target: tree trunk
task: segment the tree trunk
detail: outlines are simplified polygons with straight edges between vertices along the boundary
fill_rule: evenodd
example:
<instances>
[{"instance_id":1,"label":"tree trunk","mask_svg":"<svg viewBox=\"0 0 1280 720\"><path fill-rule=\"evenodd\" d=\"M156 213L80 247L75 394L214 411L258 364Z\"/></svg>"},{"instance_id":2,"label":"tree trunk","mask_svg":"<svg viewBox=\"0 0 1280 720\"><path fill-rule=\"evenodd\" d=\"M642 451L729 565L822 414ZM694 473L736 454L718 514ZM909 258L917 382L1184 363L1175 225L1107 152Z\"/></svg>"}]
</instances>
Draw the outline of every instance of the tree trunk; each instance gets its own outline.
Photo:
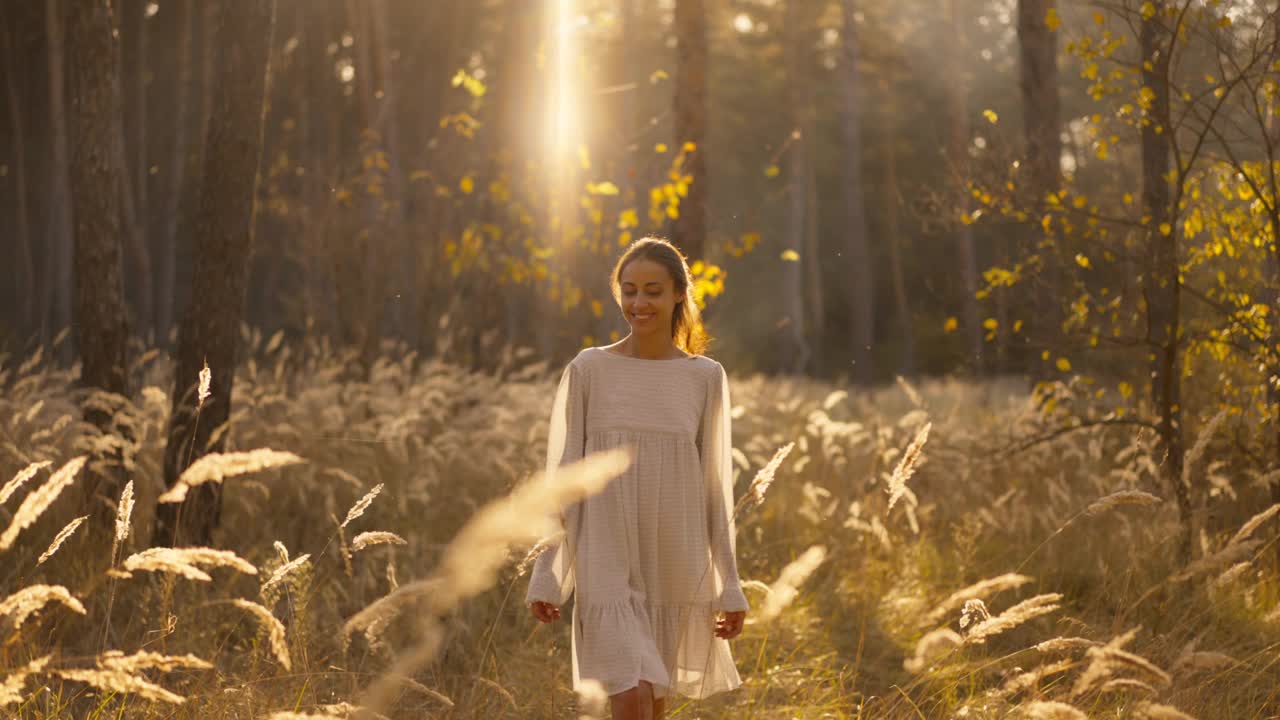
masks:
<instances>
[{"instance_id":1,"label":"tree trunk","mask_svg":"<svg viewBox=\"0 0 1280 720\"><path fill-rule=\"evenodd\" d=\"M707 114L708 34L705 0L675 0L675 30L678 44L674 104L676 151L691 143L694 149L685 156L683 172L692 177L687 196L680 201L679 216L672 225L672 241L691 260L704 258L707 231L706 218L709 195L707 154L709 149L706 145Z\"/></svg>"},{"instance_id":2,"label":"tree trunk","mask_svg":"<svg viewBox=\"0 0 1280 720\"><path fill-rule=\"evenodd\" d=\"M807 108L803 136L806 153L805 190L805 211L804 246L801 257L804 268L804 287L808 308L807 330L810 337L811 360L809 366L810 372L821 373L825 371L826 354L823 340L826 335L825 293L823 279L823 255L819 230L817 163L813 146L818 140L816 113L813 106L813 89L811 83L807 89Z\"/></svg>"},{"instance_id":3,"label":"tree trunk","mask_svg":"<svg viewBox=\"0 0 1280 720\"><path fill-rule=\"evenodd\" d=\"M113 165L121 180L115 188L120 195L118 206L121 214L120 223L125 247L133 256L133 270L129 275L130 279L138 284L138 290L132 294L138 302L138 329L144 337L153 324L151 299L153 294L151 261L144 230L144 223L129 187L129 165L124 134L118 131L112 138Z\"/></svg>"},{"instance_id":4,"label":"tree trunk","mask_svg":"<svg viewBox=\"0 0 1280 720\"><path fill-rule=\"evenodd\" d=\"M122 293L121 236L117 166L113 146L119 134L122 107L117 89L120 63L118 41L113 34L113 20L110 0L73 0L68 18L69 84L72 106L73 151L70 178L74 222L77 330L83 359L82 380L86 385L127 395L126 360L127 327Z\"/></svg>"},{"instance_id":5,"label":"tree trunk","mask_svg":"<svg viewBox=\"0 0 1280 720\"><path fill-rule=\"evenodd\" d=\"M1192 490L1182 483L1183 446L1180 416L1180 292L1176 225L1173 221L1169 178L1171 142L1169 79L1170 64L1164 0L1155 0L1155 14L1142 20L1139 35L1143 85L1152 91L1151 102L1141 131L1142 197L1143 214L1150 218L1147 228L1148 268L1144 278L1151 360L1151 390L1153 404L1159 414L1158 433L1165 460L1166 479L1174 491L1182 524L1180 552L1184 560L1191 558L1194 534Z\"/></svg>"},{"instance_id":6,"label":"tree trunk","mask_svg":"<svg viewBox=\"0 0 1280 720\"><path fill-rule=\"evenodd\" d=\"M1027 307L1034 309L1034 318L1028 323L1026 332L1037 340L1037 345L1046 345L1060 334L1064 286L1062 254L1055 244L1039 242L1044 238L1038 219L1045 197L1059 188L1061 181L1060 105L1057 60L1057 33L1045 22L1050 10L1056 10L1056 0L1019 0L1017 10L1017 27L1020 55L1019 73L1026 161L1022 197L1033 215L1024 232L1022 255L1038 254L1042 262L1038 285L1022 290L1033 294ZM1038 380L1047 379L1047 364L1028 355L1027 360L1032 376Z\"/></svg>"},{"instance_id":7,"label":"tree trunk","mask_svg":"<svg viewBox=\"0 0 1280 720\"><path fill-rule=\"evenodd\" d=\"M842 54L842 125L844 145L843 203L845 208L847 262L849 270L849 282L845 284L850 315L850 339L854 364L852 375L856 383L866 386L873 382L875 375L872 350L874 339L874 292L871 254L869 245L861 174L862 154L858 99L859 76L857 66L856 0L841 0L843 21Z\"/></svg>"},{"instance_id":8,"label":"tree trunk","mask_svg":"<svg viewBox=\"0 0 1280 720\"><path fill-rule=\"evenodd\" d=\"M1280 101L1273 96L1265 104L1266 117L1262 119L1263 141L1267 151L1266 164L1275 169L1280 149ZM1273 382L1267 382L1267 404L1271 406L1272 461L1280 460L1280 388ZM1280 246L1271 241L1266 266L1270 285L1270 303L1272 311L1280 310ZM1276 202L1280 202L1280 183L1277 183L1276 173L1268 173L1271 196L1270 216L1266 220L1271 226L1271 238L1280 238L1280 208L1276 208ZM1274 68L1276 61L1280 61L1280 0L1277 0L1271 11L1271 48L1267 58L1268 66ZM1280 503L1280 479L1271 480L1271 503ZM1280 327L1271 322L1271 347L1280 347ZM1280 543L1276 543L1275 566L1280 569Z\"/></svg>"},{"instance_id":9,"label":"tree trunk","mask_svg":"<svg viewBox=\"0 0 1280 720\"><path fill-rule=\"evenodd\" d=\"M176 48L173 125L174 133L167 170L169 174L164 197L163 223L158 245L155 290L153 302L156 343L165 348L173 322L174 296L174 279L176 268L176 246L181 204L188 166L188 111L192 73L192 28L195 21L195 8L192 0L183 0L180 4Z\"/></svg>"},{"instance_id":10,"label":"tree trunk","mask_svg":"<svg viewBox=\"0 0 1280 720\"><path fill-rule=\"evenodd\" d=\"M372 0L370 11L375 42L372 48L379 74L380 106L380 132L384 138L386 150L389 159L388 184L391 202L390 219L393 242L392 253L401 259L394 265L394 283L399 287L392 300L396 326L401 338L411 349L418 349L420 336L418 288L415 275L419 260L418 244L407 228L407 189L405 183L405 155L401 137L399 118L399 98L391 60L392 54L388 0Z\"/></svg>"},{"instance_id":11,"label":"tree trunk","mask_svg":"<svg viewBox=\"0 0 1280 720\"><path fill-rule=\"evenodd\" d=\"M34 296L37 289L34 274L34 264L27 193L27 165L25 153L27 141L15 69L17 67L10 30L12 20L0 6L0 40L2 44L6 95L10 118L14 173L17 256L13 269L15 300L18 304L20 324L25 331L33 326Z\"/></svg>"},{"instance_id":12,"label":"tree trunk","mask_svg":"<svg viewBox=\"0 0 1280 720\"><path fill-rule=\"evenodd\" d=\"M122 24L133 33L123 33L124 42L131 45L130 85L127 91L129 143L124 132L118 134L118 167L124 178L119 190L124 194L121 203L126 251L132 255L132 270L127 277L138 288L126 294L137 302L138 331L145 338L154 325L153 304L153 272L147 236L148 220L148 182L150 163L147 150L149 141L147 109L148 39L149 20L147 16L148 1L138 2L117 2L118 12L128 13Z\"/></svg>"},{"instance_id":13,"label":"tree trunk","mask_svg":"<svg viewBox=\"0 0 1280 720\"><path fill-rule=\"evenodd\" d=\"M779 351L779 367L785 372L798 375L806 373L811 353L806 332L806 311L804 289L804 245L807 203L808 156L811 139L803 134L810 106L807 88L808 68L805 63L808 25L798 2L788 2L786 6L784 50L791 119L793 129L788 151L788 212L787 229L783 237L783 252L799 255L797 261L783 259L781 263L781 308L784 314L777 346Z\"/></svg>"},{"instance_id":14,"label":"tree trunk","mask_svg":"<svg viewBox=\"0 0 1280 720\"><path fill-rule=\"evenodd\" d=\"M216 75L215 70L218 17L224 0L203 0L192 5L193 39L199 38L198 53L193 49L192 58L198 58L199 73L193 87L193 121L189 151L185 157L186 167L178 201L177 228L171 250L173 254L172 272L160 278L158 291L165 297L170 321L165 324L163 341L166 347L176 348L177 322L189 305L194 284L194 241L200 208L203 199L204 165L207 158L207 142L213 111L213 95ZM170 342L171 331L174 339Z\"/></svg>"},{"instance_id":15,"label":"tree trunk","mask_svg":"<svg viewBox=\"0 0 1280 720\"><path fill-rule=\"evenodd\" d=\"M970 205L969 193L967 185L970 179L968 148L970 137L967 79L963 70L967 45L962 24L965 15L960 6L960 0L948 0L948 15L952 36L952 76L947 84L950 134L948 145L948 157L959 191L957 212L967 213ZM967 341L968 359L975 374L982 375L985 367L983 330L978 302L976 295L979 285L979 274L976 250L971 224L960 224L956 229L954 238L959 256L963 291L964 333Z\"/></svg>"},{"instance_id":16,"label":"tree trunk","mask_svg":"<svg viewBox=\"0 0 1280 720\"><path fill-rule=\"evenodd\" d=\"M199 208L194 228L195 258L193 296L181 323L175 368L175 385L164 460L164 482L171 487L194 457L222 449L222 434L213 439L215 430L228 422L253 233L262 146L266 90L268 86L276 0L241 0L220 5L216 14L217 75L203 165ZM220 484L208 483L192 489L183 503L158 505L153 545L207 545L219 520L221 505ZM212 373L211 396L202 406L196 400L197 378L206 362Z\"/></svg>"},{"instance_id":17,"label":"tree trunk","mask_svg":"<svg viewBox=\"0 0 1280 720\"><path fill-rule=\"evenodd\" d=\"M47 0L45 17L48 45L51 152L50 172L51 184L48 210L50 233L48 259L42 285L47 296L43 305L49 309L48 317L42 318L42 341L46 344L64 330L70 330L72 321L71 293L73 288L72 257L72 212L69 184L69 157L65 95L64 20L60 0ZM61 355L64 359L70 357L70 343L64 345Z\"/></svg>"},{"instance_id":18,"label":"tree trunk","mask_svg":"<svg viewBox=\"0 0 1280 720\"><path fill-rule=\"evenodd\" d=\"M888 252L896 313L902 346L898 367L899 374L909 376L914 370L915 343L913 322L901 256L902 236L900 217L901 194L899 188L896 145L892 130L897 127L897 113L888 79L882 75L881 84L884 119L882 126L886 135L881 140L886 166L884 182L886 223L886 248Z\"/></svg>"},{"instance_id":19,"label":"tree trunk","mask_svg":"<svg viewBox=\"0 0 1280 720\"><path fill-rule=\"evenodd\" d=\"M72 159L70 177L75 250L76 328L82 362L81 381L84 386L128 397L127 350L128 332L123 287L120 171L116 149L122 125L122 102L119 90L120 54L110 0L72 0L67 25L68 80L71 102ZM96 515L107 506L92 499L98 496L115 497L125 477L118 453L97 459L85 490ZM85 403L84 417L105 432L112 432L112 412L99 403Z\"/></svg>"}]
</instances>

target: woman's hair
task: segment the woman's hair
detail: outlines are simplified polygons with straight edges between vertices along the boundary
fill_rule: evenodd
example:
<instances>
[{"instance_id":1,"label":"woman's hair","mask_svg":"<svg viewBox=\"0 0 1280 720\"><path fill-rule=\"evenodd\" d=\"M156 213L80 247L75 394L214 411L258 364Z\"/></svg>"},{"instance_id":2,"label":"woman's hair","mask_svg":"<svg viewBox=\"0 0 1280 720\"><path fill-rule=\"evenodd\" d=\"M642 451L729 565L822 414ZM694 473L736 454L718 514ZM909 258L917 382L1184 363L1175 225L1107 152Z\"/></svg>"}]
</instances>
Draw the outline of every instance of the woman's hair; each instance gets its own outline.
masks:
<instances>
[{"instance_id":1,"label":"woman's hair","mask_svg":"<svg viewBox=\"0 0 1280 720\"><path fill-rule=\"evenodd\" d=\"M676 302L672 316L671 336L676 347L692 355L704 354L712 339L706 330L698 306L693 297L693 282L685 257L669 240L652 236L646 236L631 243L615 265L610 279L611 291L616 303L621 307L621 276L624 269L630 262L640 259L651 260L665 267L671 276L675 295L684 295L684 300Z\"/></svg>"}]
</instances>

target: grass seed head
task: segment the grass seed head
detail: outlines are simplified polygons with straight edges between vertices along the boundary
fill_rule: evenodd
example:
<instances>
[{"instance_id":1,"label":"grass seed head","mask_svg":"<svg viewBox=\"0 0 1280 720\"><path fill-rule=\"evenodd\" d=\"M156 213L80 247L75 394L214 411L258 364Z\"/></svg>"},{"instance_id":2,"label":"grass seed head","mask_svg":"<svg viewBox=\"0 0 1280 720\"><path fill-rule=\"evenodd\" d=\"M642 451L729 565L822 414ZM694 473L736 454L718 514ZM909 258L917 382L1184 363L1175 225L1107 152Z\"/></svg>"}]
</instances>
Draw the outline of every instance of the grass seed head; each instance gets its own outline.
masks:
<instances>
[{"instance_id":1,"label":"grass seed head","mask_svg":"<svg viewBox=\"0 0 1280 720\"><path fill-rule=\"evenodd\" d=\"M1280 513L1280 504L1273 504L1272 506L1256 514L1243 524L1228 543L1228 546L1237 545L1248 539L1263 523Z\"/></svg>"},{"instance_id":2,"label":"grass seed head","mask_svg":"<svg viewBox=\"0 0 1280 720\"><path fill-rule=\"evenodd\" d=\"M890 476L886 489L889 494L888 508L890 511L906 490L906 483L916 471L922 460L923 456L922 450L932 426L932 422L926 422L917 433Z\"/></svg>"},{"instance_id":3,"label":"grass seed head","mask_svg":"<svg viewBox=\"0 0 1280 720\"><path fill-rule=\"evenodd\" d=\"M287 575L296 570L309 561L311 554L303 554L279 567L271 575L262 585L260 592L265 592L285 578Z\"/></svg>"},{"instance_id":4,"label":"grass seed head","mask_svg":"<svg viewBox=\"0 0 1280 720\"><path fill-rule=\"evenodd\" d=\"M961 607L970 599L982 599L1005 590L1014 589L1032 581L1031 577L1014 573L1009 573L983 580L955 592L934 609L923 621L928 625L935 625L951 612Z\"/></svg>"},{"instance_id":5,"label":"grass seed head","mask_svg":"<svg viewBox=\"0 0 1280 720\"><path fill-rule=\"evenodd\" d=\"M352 551L357 552L367 547L382 544L407 545L407 541L403 538L395 533L383 531L369 531L358 534L352 541Z\"/></svg>"},{"instance_id":6,"label":"grass seed head","mask_svg":"<svg viewBox=\"0 0 1280 720\"><path fill-rule=\"evenodd\" d=\"M139 676L124 671L98 668L100 669L57 669L52 673L68 680L83 682L106 691L133 694L146 699L175 704L182 704L186 699Z\"/></svg>"},{"instance_id":7,"label":"grass seed head","mask_svg":"<svg viewBox=\"0 0 1280 720\"><path fill-rule=\"evenodd\" d=\"M131 479L126 485L122 492L118 503L115 524L115 540L117 544L122 543L128 538L131 528L131 518L134 506L133 482Z\"/></svg>"},{"instance_id":8,"label":"grass seed head","mask_svg":"<svg viewBox=\"0 0 1280 720\"><path fill-rule=\"evenodd\" d=\"M918 674L931 666L933 662L963 644L963 640L959 634L949 628L938 628L924 635L916 644L913 657L906 659L903 664L904 668L909 672Z\"/></svg>"},{"instance_id":9,"label":"grass seed head","mask_svg":"<svg viewBox=\"0 0 1280 720\"><path fill-rule=\"evenodd\" d=\"M1139 706L1137 712L1137 717L1149 720L1196 720L1193 716L1186 714L1171 706L1162 704L1147 702Z\"/></svg>"},{"instance_id":10,"label":"grass seed head","mask_svg":"<svg viewBox=\"0 0 1280 720\"><path fill-rule=\"evenodd\" d=\"M189 489L209 482L220 483L226 478L304 462L302 458L290 452L278 451L267 448L261 448L255 450L239 452L209 453L199 458L184 470L174 485L156 500L161 503L178 503L184 500Z\"/></svg>"},{"instance_id":11,"label":"grass seed head","mask_svg":"<svg viewBox=\"0 0 1280 720\"><path fill-rule=\"evenodd\" d=\"M231 602L236 606L254 615L266 632L272 651L280 665L287 671L291 670L291 660L286 638L284 624L265 607L255 602L235 597Z\"/></svg>"},{"instance_id":12,"label":"grass seed head","mask_svg":"<svg viewBox=\"0 0 1280 720\"><path fill-rule=\"evenodd\" d=\"M794 441L788 443L777 450L770 460L754 477L747 491L747 497L750 497L753 505L758 506L762 504L766 494L775 479L776 471L795 445Z\"/></svg>"},{"instance_id":13,"label":"grass seed head","mask_svg":"<svg viewBox=\"0 0 1280 720\"><path fill-rule=\"evenodd\" d=\"M1056 701L1036 701L1028 704L1022 709L1023 717L1029 720L1088 720L1088 716L1083 712L1068 703Z\"/></svg>"},{"instance_id":14,"label":"grass seed head","mask_svg":"<svg viewBox=\"0 0 1280 720\"><path fill-rule=\"evenodd\" d=\"M609 705L609 697L605 688L598 680L587 678L582 681L580 686L576 691L579 713L579 720L601 720L606 717L606 712Z\"/></svg>"},{"instance_id":15,"label":"grass seed head","mask_svg":"<svg viewBox=\"0 0 1280 720\"><path fill-rule=\"evenodd\" d=\"M22 693L28 677L43 670L52 656L46 655L31 661L22 667L10 672L0 683L0 709L23 701Z\"/></svg>"},{"instance_id":16,"label":"grass seed head","mask_svg":"<svg viewBox=\"0 0 1280 720\"><path fill-rule=\"evenodd\" d=\"M211 396L211 371L206 360L198 374L197 403L197 409L202 408L203 404Z\"/></svg>"},{"instance_id":17,"label":"grass seed head","mask_svg":"<svg viewBox=\"0 0 1280 720\"><path fill-rule=\"evenodd\" d=\"M97 663L100 668L133 673L148 669L157 669L165 672L177 669L212 669L212 664L200 658L190 654L178 656L142 651L127 656L117 650L110 650L101 654L97 659Z\"/></svg>"},{"instance_id":18,"label":"grass seed head","mask_svg":"<svg viewBox=\"0 0 1280 720\"><path fill-rule=\"evenodd\" d=\"M350 523L361 516L382 490L384 486L384 483L379 483L356 503L349 511L341 526L344 528Z\"/></svg>"},{"instance_id":19,"label":"grass seed head","mask_svg":"<svg viewBox=\"0 0 1280 720\"><path fill-rule=\"evenodd\" d=\"M0 551L6 550L11 546L21 531L35 522L57 498L65 488L69 486L88 460L88 455L81 455L69 461L61 467L42 485L27 495L15 513L8 528L0 536Z\"/></svg>"},{"instance_id":20,"label":"grass seed head","mask_svg":"<svg viewBox=\"0 0 1280 720\"><path fill-rule=\"evenodd\" d=\"M13 478L2 487L0 487L0 505L6 501L41 469L50 465L52 461L41 461L32 463L18 472Z\"/></svg>"},{"instance_id":21,"label":"grass seed head","mask_svg":"<svg viewBox=\"0 0 1280 720\"><path fill-rule=\"evenodd\" d=\"M1140 490L1126 489L1109 494L1092 502L1085 510L1086 516L1097 516L1119 506L1130 505L1148 506L1163 503L1162 499L1152 494Z\"/></svg>"},{"instance_id":22,"label":"grass seed head","mask_svg":"<svg viewBox=\"0 0 1280 720\"><path fill-rule=\"evenodd\" d=\"M987 638L997 635L1020 625L1032 619L1054 612L1060 607L1058 603L1063 597L1060 593L1048 593L1029 598L1012 606L999 615L979 623L970 630L966 637L966 642L984 643Z\"/></svg>"},{"instance_id":23,"label":"grass seed head","mask_svg":"<svg viewBox=\"0 0 1280 720\"><path fill-rule=\"evenodd\" d=\"M212 578L199 566L222 567L229 567L246 574L257 575L257 569L231 551L202 547L191 548L151 548L129 556L122 564L125 570L131 572L138 571L161 572L176 574L190 579L208 582Z\"/></svg>"},{"instance_id":24,"label":"grass seed head","mask_svg":"<svg viewBox=\"0 0 1280 720\"><path fill-rule=\"evenodd\" d=\"M37 566L41 565L55 553L56 553L65 540L71 536L89 516L85 515L74 519L64 526L54 538L47 549L40 555L37 561Z\"/></svg>"},{"instance_id":25,"label":"grass seed head","mask_svg":"<svg viewBox=\"0 0 1280 720\"><path fill-rule=\"evenodd\" d=\"M8 617L10 625L14 631L18 630L30 616L51 602L59 602L71 610L82 615L86 614L86 610L82 603L77 599L63 586L38 584L25 587L0 601L0 616Z\"/></svg>"},{"instance_id":26,"label":"grass seed head","mask_svg":"<svg viewBox=\"0 0 1280 720\"><path fill-rule=\"evenodd\" d=\"M757 617L757 622L767 622L779 616L784 609L791 604L798 595L798 589L826 558L827 552L825 546L815 545L810 547L799 557L784 567L777 580L770 587L770 591Z\"/></svg>"}]
</instances>

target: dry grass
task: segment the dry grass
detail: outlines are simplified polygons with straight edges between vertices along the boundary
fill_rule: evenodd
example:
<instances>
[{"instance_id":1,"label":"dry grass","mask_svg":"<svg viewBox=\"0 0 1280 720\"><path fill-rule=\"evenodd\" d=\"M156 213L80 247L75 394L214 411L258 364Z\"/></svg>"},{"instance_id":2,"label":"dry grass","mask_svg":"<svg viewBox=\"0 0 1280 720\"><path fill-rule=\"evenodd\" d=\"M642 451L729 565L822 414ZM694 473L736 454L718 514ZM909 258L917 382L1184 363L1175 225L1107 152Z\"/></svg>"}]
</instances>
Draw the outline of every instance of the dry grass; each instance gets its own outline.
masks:
<instances>
[{"instance_id":1,"label":"dry grass","mask_svg":"<svg viewBox=\"0 0 1280 720\"><path fill-rule=\"evenodd\" d=\"M14 363L0 408L0 508L0 587L13 588L0 604L0 715L19 718L373 717L462 719L599 717L599 695L570 688L568 622L538 625L516 600L524 589L518 561L547 530L552 509L591 488L551 489L529 480L544 460L546 419L556 368L526 364L529 352L513 352L503 371L483 376L389 350L367 376L351 371L352 356L317 342L297 347L251 335L250 351L237 376L232 420L222 431L231 451L189 471L183 486L226 479L222 527L212 548L146 549L158 500L169 381L163 359L153 356L135 368L139 396L112 401L134 440L103 435L80 421L73 375L36 358ZM1011 454L998 451L1088 413L1092 387L1065 383L1053 389L1054 407L1034 404L1021 386L924 380L854 396L816 381L734 378L739 567L754 608L734 649L745 688L697 704L672 703L669 718L717 720L1150 717L1222 720L1265 717L1280 707L1280 622L1280 580L1273 565L1277 513L1263 485L1221 478L1266 478L1269 470L1217 446L1214 438L1242 437L1228 416L1208 422L1187 462L1189 481L1223 491L1203 494L1207 523L1196 562L1182 567L1174 559L1177 516L1149 441L1121 426L1091 426ZM123 493L88 499L69 491L91 447L115 444L127 450L129 482ZM115 508L113 540L88 548L81 501Z\"/></svg>"}]
</instances>

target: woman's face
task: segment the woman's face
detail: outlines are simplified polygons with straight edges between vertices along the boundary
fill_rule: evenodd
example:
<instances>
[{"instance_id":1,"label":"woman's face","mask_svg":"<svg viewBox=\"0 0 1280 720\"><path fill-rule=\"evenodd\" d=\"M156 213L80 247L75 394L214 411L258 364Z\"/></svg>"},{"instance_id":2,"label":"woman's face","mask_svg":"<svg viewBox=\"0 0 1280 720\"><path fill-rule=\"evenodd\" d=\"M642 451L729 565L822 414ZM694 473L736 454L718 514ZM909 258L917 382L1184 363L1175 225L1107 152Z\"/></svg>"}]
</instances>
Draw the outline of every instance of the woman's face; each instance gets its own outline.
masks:
<instances>
[{"instance_id":1,"label":"woman's face","mask_svg":"<svg viewBox=\"0 0 1280 720\"><path fill-rule=\"evenodd\" d=\"M671 334L672 318L676 303L684 299L684 295L676 296L674 289L674 281L666 267L652 260L641 258L628 263L621 272L621 304L624 317L635 335L643 335L654 333Z\"/></svg>"}]
</instances>

